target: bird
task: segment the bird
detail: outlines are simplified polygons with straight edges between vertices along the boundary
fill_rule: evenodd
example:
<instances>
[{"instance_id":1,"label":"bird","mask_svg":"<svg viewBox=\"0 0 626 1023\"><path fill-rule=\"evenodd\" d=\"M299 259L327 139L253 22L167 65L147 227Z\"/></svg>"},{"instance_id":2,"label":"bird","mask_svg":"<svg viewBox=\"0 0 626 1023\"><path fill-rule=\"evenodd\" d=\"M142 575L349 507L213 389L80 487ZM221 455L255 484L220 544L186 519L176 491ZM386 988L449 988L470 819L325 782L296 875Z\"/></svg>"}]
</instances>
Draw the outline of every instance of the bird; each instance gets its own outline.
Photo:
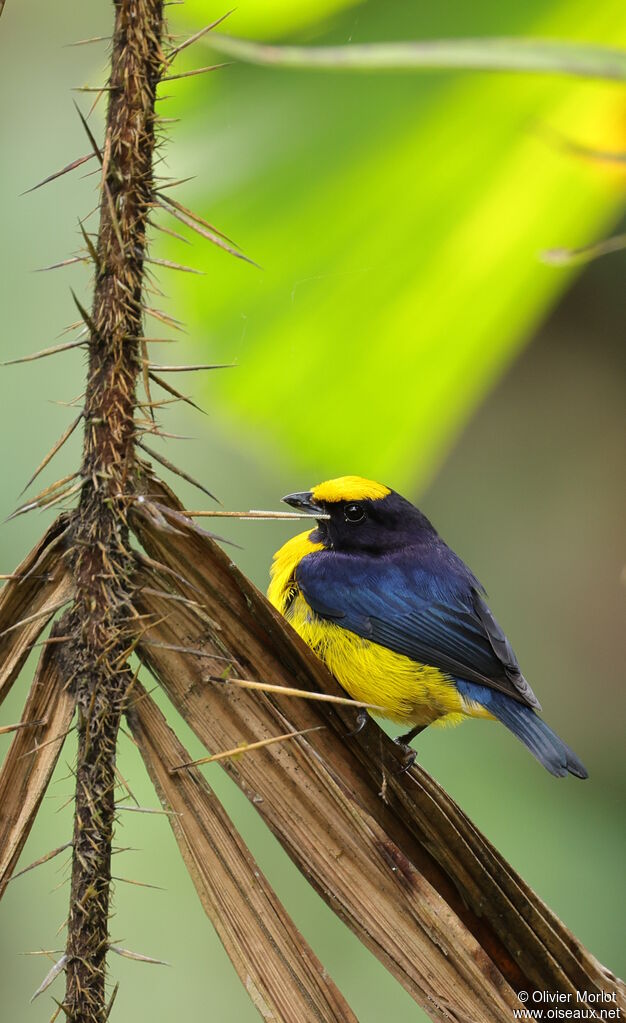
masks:
<instances>
[{"instance_id":1,"label":"bird","mask_svg":"<svg viewBox=\"0 0 626 1023\"><path fill-rule=\"evenodd\" d=\"M410 742L428 725L454 725L469 717L496 720L508 728L553 776L587 778L587 770L573 751L539 716L540 703L523 675L513 649L486 602L486 590L460 557L445 543L426 516L406 498L384 484L358 476L348 475L322 482L310 490L286 495L282 501L315 519L315 526L291 538L274 555L267 598L323 661L351 698L377 708L376 714L410 727L397 740L410 750Z\"/></svg>"}]
</instances>

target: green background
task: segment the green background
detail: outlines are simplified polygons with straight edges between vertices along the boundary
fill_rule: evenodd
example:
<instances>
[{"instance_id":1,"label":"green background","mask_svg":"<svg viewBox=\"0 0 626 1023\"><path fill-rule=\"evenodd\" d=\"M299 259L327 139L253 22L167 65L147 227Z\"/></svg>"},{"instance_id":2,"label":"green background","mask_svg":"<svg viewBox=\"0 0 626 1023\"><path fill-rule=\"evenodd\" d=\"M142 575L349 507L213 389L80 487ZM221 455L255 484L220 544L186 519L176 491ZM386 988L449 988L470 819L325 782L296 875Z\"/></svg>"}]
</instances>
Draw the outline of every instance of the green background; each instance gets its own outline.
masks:
<instances>
[{"instance_id":1,"label":"green background","mask_svg":"<svg viewBox=\"0 0 626 1023\"><path fill-rule=\"evenodd\" d=\"M159 272L157 281L172 299L161 307L188 322L181 346L160 346L157 361L236 361L236 370L171 380L192 390L208 414L169 408L163 426L195 440L167 443L167 454L205 482L229 508L277 507L280 496L341 472L372 474L412 496L478 574L552 725L569 741L591 771L588 783L553 780L507 732L482 721L419 737L420 762L440 781L523 876L608 967L624 972L623 800L623 671L624 257L606 257L577 274L540 263L539 251L601 239L619 223L624 165L575 158L556 144L554 132L601 149L625 150L626 99L620 87L542 77L443 74L329 75L239 68L167 86L162 113L184 121L171 127L165 174L197 177L175 194L239 241L264 271L241 264L199 239L193 250L158 236L154 252L204 269L203 279ZM110 30L108 3L8 3L0 22L3 268L0 278L4 359L47 346L75 315L68 286L87 294L88 280L80 267L34 276L32 270L64 258L79 246L77 220L96 205L95 179L79 171L25 198L18 193L87 150L69 89L102 81L104 47L62 49L63 44ZM164 817L122 813L116 844L134 849L115 858L116 875L161 885L163 892L117 883L112 935L123 946L171 962L171 969L111 958L111 977L122 981L114 1018L250 1020L257 1018L197 901ZM288 3L241 3L229 31L305 43L465 35L526 33L617 44L626 40L626 19L620 4L527 0L523 3ZM419 1009L306 885L235 787L217 767L206 773L292 915L364 1023L422 1020ZM0 984L4 1017L18 1022L49 1018L50 996L28 1005L49 964L24 952L62 948L68 889L63 857L12 883L0 907ZM15 507L23 483L72 415L55 401L70 401L83 390L84 356L71 352L43 363L0 369L3 518ZM69 742L22 860L24 864L70 838L73 746ZM222 531L242 545L235 559L263 589L272 553L295 530L280 523L237 523ZM0 531L0 571L9 572L39 536L50 517L33 515L8 523ZM122 735L119 766L143 805L158 805L132 744ZM223 11L197 0L171 9L175 32L196 28ZM27 673L2 710L2 724L19 719ZM77 437L46 476L48 483L77 463ZM208 49L187 50L181 69L212 62ZM202 755L198 744L170 714L191 753ZM175 484L189 506L200 507L201 497Z\"/></svg>"}]
</instances>

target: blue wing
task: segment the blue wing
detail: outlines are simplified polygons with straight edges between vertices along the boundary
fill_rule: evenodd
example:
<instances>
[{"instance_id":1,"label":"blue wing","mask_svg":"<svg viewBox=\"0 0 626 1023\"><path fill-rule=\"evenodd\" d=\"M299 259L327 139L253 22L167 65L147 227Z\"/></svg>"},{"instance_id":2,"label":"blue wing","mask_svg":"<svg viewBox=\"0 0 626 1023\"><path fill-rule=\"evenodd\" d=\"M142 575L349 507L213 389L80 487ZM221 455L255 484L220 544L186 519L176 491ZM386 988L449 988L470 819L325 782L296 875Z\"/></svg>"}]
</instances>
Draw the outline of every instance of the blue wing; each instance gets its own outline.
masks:
<instances>
[{"instance_id":1,"label":"blue wing","mask_svg":"<svg viewBox=\"0 0 626 1023\"><path fill-rule=\"evenodd\" d=\"M431 665L455 677L496 689L533 708L540 709L540 705L522 674L512 648L482 597L480 585L460 559L442 543L433 550L407 549L385 556L324 550L307 556L297 566L295 580L307 602L319 617L333 621L352 632L421 663Z\"/></svg>"}]
</instances>

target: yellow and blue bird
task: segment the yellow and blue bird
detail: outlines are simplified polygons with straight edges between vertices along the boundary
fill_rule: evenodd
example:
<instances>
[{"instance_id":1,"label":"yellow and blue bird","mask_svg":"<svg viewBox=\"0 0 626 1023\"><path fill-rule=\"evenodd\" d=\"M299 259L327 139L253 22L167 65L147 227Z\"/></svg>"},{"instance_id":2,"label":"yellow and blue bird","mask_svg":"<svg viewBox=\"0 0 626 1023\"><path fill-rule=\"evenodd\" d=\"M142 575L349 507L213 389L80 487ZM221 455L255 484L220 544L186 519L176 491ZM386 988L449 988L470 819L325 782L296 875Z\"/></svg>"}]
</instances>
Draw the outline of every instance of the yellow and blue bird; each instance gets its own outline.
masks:
<instances>
[{"instance_id":1,"label":"yellow and blue bird","mask_svg":"<svg viewBox=\"0 0 626 1023\"><path fill-rule=\"evenodd\" d=\"M462 560L448 547L425 516L412 503L383 484L353 475L323 482L311 490L283 497L284 502L315 517L317 526L291 539L274 555L268 598L327 666L351 698L384 708L383 716L411 727L398 741L408 744L426 726L456 724L466 717L496 719L506 726L554 776L588 777L582 762L536 713L542 708L520 669L511 645L485 602L485 590Z\"/></svg>"}]
</instances>

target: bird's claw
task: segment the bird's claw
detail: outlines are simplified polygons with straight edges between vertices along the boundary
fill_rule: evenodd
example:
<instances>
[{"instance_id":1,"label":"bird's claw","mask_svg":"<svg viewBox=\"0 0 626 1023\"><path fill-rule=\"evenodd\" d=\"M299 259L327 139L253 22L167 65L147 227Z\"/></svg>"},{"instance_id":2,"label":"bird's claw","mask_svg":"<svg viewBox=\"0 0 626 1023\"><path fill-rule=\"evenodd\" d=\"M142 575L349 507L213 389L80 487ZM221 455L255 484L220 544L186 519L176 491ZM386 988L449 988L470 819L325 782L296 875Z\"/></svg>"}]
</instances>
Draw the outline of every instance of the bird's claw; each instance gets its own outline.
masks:
<instances>
[{"instance_id":1,"label":"bird's claw","mask_svg":"<svg viewBox=\"0 0 626 1023\"><path fill-rule=\"evenodd\" d=\"M366 710L362 708L358 710L356 718L356 727L352 730L346 733L347 737L353 737L360 733L367 725L369 717Z\"/></svg>"},{"instance_id":2,"label":"bird's claw","mask_svg":"<svg viewBox=\"0 0 626 1023\"><path fill-rule=\"evenodd\" d=\"M399 775L406 773L414 763L417 757L417 751L405 742L403 740L403 735L394 740L402 755L402 762L398 772Z\"/></svg>"}]
</instances>

